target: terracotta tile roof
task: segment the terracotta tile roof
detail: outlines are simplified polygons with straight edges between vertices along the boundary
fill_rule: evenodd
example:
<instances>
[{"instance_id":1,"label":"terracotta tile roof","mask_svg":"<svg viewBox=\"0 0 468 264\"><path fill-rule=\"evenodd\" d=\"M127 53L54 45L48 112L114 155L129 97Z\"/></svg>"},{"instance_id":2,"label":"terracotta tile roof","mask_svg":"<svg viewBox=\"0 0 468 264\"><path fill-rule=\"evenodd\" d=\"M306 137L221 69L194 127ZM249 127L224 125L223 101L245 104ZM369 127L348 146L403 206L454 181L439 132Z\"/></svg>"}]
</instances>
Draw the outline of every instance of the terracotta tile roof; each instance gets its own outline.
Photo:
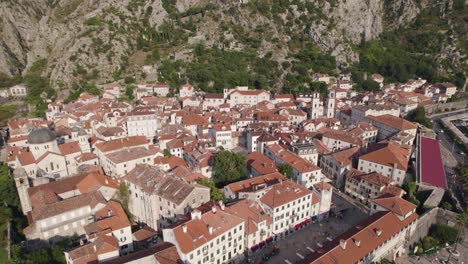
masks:
<instances>
[{"instance_id":1,"label":"terracotta tile roof","mask_svg":"<svg viewBox=\"0 0 468 264\"><path fill-rule=\"evenodd\" d=\"M396 215L391 212L377 212L368 218L325 245L314 253L308 255L303 259L296 263L303 264L315 263L318 264L337 264L358 263L366 256L413 222L417 219L418 215L414 213L404 220L400 220ZM344 250L340 245L340 243L347 243Z\"/></svg>"},{"instance_id":2,"label":"terracotta tile roof","mask_svg":"<svg viewBox=\"0 0 468 264\"><path fill-rule=\"evenodd\" d=\"M288 164L294 169L300 173L309 172L320 170L320 168L314 165L310 162L285 149L279 145L277 144L272 144L265 147L273 152L277 158Z\"/></svg>"},{"instance_id":3,"label":"terracotta tile roof","mask_svg":"<svg viewBox=\"0 0 468 264\"><path fill-rule=\"evenodd\" d=\"M182 123L184 126L195 125L199 125L208 124L209 122L207 118L203 116L199 115L184 115L182 119Z\"/></svg>"},{"instance_id":4,"label":"terracotta tile roof","mask_svg":"<svg viewBox=\"0 0 468 264\"><path fill-rule=\"evenodd\" d=\"M102 187L106 187L116 189L119 187L117 182L113 179L112 178L99 173L90 173L90 174L83 176L85 177L76 184L76 188L82 193L92 192L97 190L101 188Z\"/></svg>"},{"instance_id":5,"label":"terracotta tile roof","mask_svg":"<svg viewBox=\"0 0 468 264\"><path fill-rule=\"evenodd\" d=\"M316 147L317 151L320 155L326 154L330 151L323 141L322 141L318 139L313 139L313 141Z\"/></svg>"},{"instance_id":6,"label":"terracotta tile roof","mask_svg":"<svg viewBox=\"0 0 468 264\"><path fill-rule=\"evenodd\" d=\"M393 116L394 115L385 114L387 115L375 116L371 115L365 116L373 122L380 123L393 128L400 130L408 130L417 129L417 126L413 123L401 118Z\"/></svg>"},{"instance_id":7,"label":"terracotta tile roof","mask_svg":"<svg viewBox=\"0 0 468 264\"><path fill-rule=\"evenodd\" d=\"M240 192L251 192L256 191L256 186L266 184L266 186L269 186L277 184L281 181L284 181L288 179L285 176L278 172L268 174L248 179L233 183L229 184L230 185L225 186L225 188L229 188L232 192L236 194Z\"/></svg>"},{"instance_id":8,"label":"terracotta tile roof","mask_svg":"<svg viewBox=\"0 0 468 264\"><path fill-rule=\"evenodd\" d=\"M329 154L330 155L338 162L342 165L340 166L347 166L351 164L355 158L356 160L360 152L360 148L356 146L351 148L339 151Z\"/></svg>"},{"instance_id":9,"label":"terracotta tile roof","mask_svg":"<svg viewBox=\"0 0 468 264\"><path fill-rule=\"evenodd\" d=\"M75 153L81 152L81 149L78 141L75 141L71 142L58 145L59 150L62 155L67 155Z\"/></svg>"},{"instance_id":10,"label":"terracotta tile roof","mask_svg":"<svg viewBox=\"0 0 468 264\"><path fill-rule=\"evenodd\" d=\"M258 152L253 152L249 154L248 154L246 158L246 165L261 174L268 174L272 173L277 172L277 168L275 162L271 160L266 156Z\"/></svg>"},{"instance_id":11,"label":"terracotta tile roof","mask_svg":"<svg viewBox=\"0 0 468 264\"><path fill-rule=\"evenodd\" d=\"M34 157L31 152L27 151L19 151L17 157L19 162L22 166L31 165L29 164L34 164L36 161Z\"/></svg>"},{"instance_id":12,"label":"terracotta tile roof","mask_svg":"<svg viewBox=\"0 0 468 264\"><path fill-rule=\"evenodd\" d=\"M402 198L394 196L390 194L384 194L372 200L372 202L392 212L401 216L405 216L412 211L416 209L417 206L410 202Z\"/></svg>"},{"instance_id":13,"label":"terracotta tile roof","mask_svg":"<svg viewBox=\"0 0 468 264\"><path fill-rule=\"evenodd\" d=\"M175 156L165 157L157 156L159 157L155 157L153 161L154 162L153 164L157 166L158 165L163 165L168 164L170 169L172 169L179 166L184 167L188 167L187 161L186 163L184 159Z\"/></svg>"},{"instance_id":14,"label":"terracotta tile roof","mask_svg":"<svg viewBox=\"0 0 468 264\"><path fill-rule=\"evenodd\" d=\"M84 228L88 237L92 237L97 236L102 233L103 234L110 232L119 230L131 226L130 222L122 207L119 202L114 201L110 199L103 208L96 212L95 217L96 217L96 221L85 226Z\"/></svg>"},{"instance_id":15,"label":"terracotta tile roof","mask_svg":"<svg viewBox=\"0 0 468 264\"><path fill-rule=\"evenodd\" d=\"M224 233L245 222L243 219L230 213L225 210L223 210L215 204L216 212L211 211L201 214L200 219L193 219L188 221L183 224L173 228L174 236L178 244L181 251L186 254L196 249L218 237ZM209 232L209 228L212 228L212 233ZM187 228L185 233L182 228Z\"/></svg>"},{"instance_id":16,"label":"terracotta tile roof","mask_svg":"<svg viewBox=\"0 0 468 264\"><path fill-rule=\"evenodd\" d=\"M96 143L96 148L105 153L106 152L112 151L120 149L127 147L133 147L143 145L147 145L148 141L145 136L134 136L130 137L112 140L109 141Z\"/></svg>"},{"instance_id":17,"label":"terracotta tile roof","mask_svg":"<svg viewBox=\"0 0 468 264\"><path fill-rule=\"evenodd\" d=\"M261 202L267 205L271 208L275 208L282 205L305 196L312 194L312 192L303 186L296 183L290 180L286 180L272 186L270 190L265 193L260 199Z\"/></svg>"},{"instance_id":18,"label":"terracotta tile roof","mask_svg":"<svg viewBox=\"0 0 468 264\"><path fill-rule=\"evenodd\" d=\"M380 193L383 195L384 194L388 194L393 196L402 197L406 192L402 189L397 186L393 185L388 185L382 189Z\"/></svg>"},{"instance_id":19,"label":"terracotta tile roof","mask_svg":"<svg viewBox=\"0 0 468 264\"><path fill-rule=\"evenodd\" d=\"M89 152L84 152L86 153L83 153L75 158L76 161L77 159L77 162L82 163L80 162L85 162L90 160L97 159L97 155L93 153Z\"/></svg>"},{"instance_id":20,"label":"terracotta tile roof","mask_svg":"<svg viewBox=\"0 0 468 264\"><path fill-rule=\"evenodd\" d=\"M291 94L275 94L274 98L277 99L287 99L294 100L294 96Z\"/></svg>"},{"instance_id":21,"label":"terracotta tile roof","mask_svg":"<svg viewBox=\"0 0 468 264\"><path fill-rule=\"evenodd\" d=\"M94 247L94 243L89 243L82 246L73 249L67 252L69 257L70 257L74 264L84 264L97 263L98 261L98 257L95 251Z\"/></svg>"},{"instance_id":22,"label":"terracotta tile roof","mask_svg":"<svg viewBox=\"0 0 468 264\"><path fill-rule=\"evenodd\" d=\"M396 166L398 169L407 171L408 166L409 150L401 147L393 143L390 142L386 144L386 146L381 148L374 151L369 152L359 157L360 160L364 160L383 165L390 167Z\"/></svg>"},{"instance_id":23,"label":"terracotta tile roof","mask_svg":"<svg viewBox=\"0 0 468 264\"><path fill-rule=\"evenodd\" d=\"M263 90L236 90L232 92L231 95L237 93L238 93L245 96L257 96L263 93L268 93L267 91Z\"/></svg>"},{"instance_id":24,"label":"terracotta tile roof","mask_svg":"<svg viewBox=\"0 0 468 264\"><path fill-rule=\"evenodd\" d=\"M337 130L327 130L323 133L323 137L334 139L353 144L353 145L362 146L366 144L366 141L361 138L349 133L345 131Z\"/></svg>"},{"instance_id":25,"label":"terracotta tile roof","mask_svg":"<svg viewBox=\"0 0 468 264\"><path fill-rule=\"evenodd\" d=\"M204 95L205 99L224 99L224 95L222 93L216 94L218 93L208 93Z\"/></svg>"},{"instance_id":26,"label":"terracotta tile roof","mask_svg":"<svg viewBox=\"0 0 468 264\"><path fill-rule=\"evenodd\" d=\"M362 180L364 180L371 183L381 187L384 186L391 185L394 181L394 180L388 177L376 172L367 173L354 169L351 170L347 172L345 176L350 179L360 182Z\"/></svg>"},{"instance_id":27,"label":"terracotta tile roof","mask_svg":"<svg viewBox=\"0 0 468 264\"><path fill-rule=\"evenodd\" d=\"M180 139L173 139L166 143L167 148L171 149L182 148L184 147L184 142Z\"/></svg>"},{"instance_id":28,"label":"terracotta tile roof","mask_svg":"<svg viewBox=\"0 0 468 264\"><path fill-rule=\"evenodd\" d=\"M322 181L321 182L314 184L314 187L319 190L321 191L324 190L330 190L334 187L330 184L326 182Z\"/></svg>"},{"instance_id":29,"label":"terracotta tile roof","mask_svg":"<svg viewBox=\"0 0 468 264\"><path fill-rule=\"evenodd\" d=\"M144 241L156 236L157 236L157 232L155 231L151 228L147 226L143 226L142 228L136 231L132 234L133 236L134 241Z\"/></svg>"},{"instance_id":30,"label":"terracotta tile roof","mask_svg":"<svg viewBox=\"0 0 468 264\"><path fill-rule=\"evenodd\" d=\"M110 153L107 153L105 156L114 163L121 163L133 160L144 158L152 158L154 155L154 153L148 149L144 147L136 147L134 148L128 149L124 149Z\"/></svg>"},{"instance_id":31,"label":"terracotta tile roof","mask_svg":"<svg viewBox=\"0 0 468 264\"><path fill-rule=\"evenodd\" d=\"M161 197L178 205L182 203L189 194L197 188L206 189L209 188L198 184L192 184L170 174L148 165L142 165L138 165L126 175L123 179L128 182L140 187L145 193L153 193Z\"/></svg>"},{"instance_id":32,"label":"terracotta tile roof","mask_svg":"<svg viewBox=\"0 0 468 264\"><path fill-rule=\"evenodd\" d=\"M130 254L121 256L110 260L99 262L101 264L115 264L134 263L138 263L138 259L139 260L148 256L153 255L155 260L159 263L164 264L180 264L182 261L177 251L177 249L174 245L170 243L165 242L152 247L147 249L139 250Z\"/></svg>"},{"instance_id":33,"label":"terracotta tile roof","mask_svg":"<svg viewBox=\"0 0 468 264\"><path fill-rule=\"evenodd\" d=\"M258 226L261 222L265 221L267 225L272 225L272 218L265 211L263 207L260 203L248 199L244 199L237 202L226 207L226 211L230 212L232 214L244 219L245 223L246 233L249 235L254 233L258 231Z\"/></svg>"},{"instance_id":34,"label":"terracotta tile roof","mask_svg":"<svg viewBox=\"0 0 468 264\"><path fill-rule=\"evenodd\" d=\"M98 204L107 204L104 198L100 192L92 192L76 196L68 199L62 200L46 205L44 203L44 198L40 193L34 197L35 199L31 199L32 209L31 216L33 222L44 219L73 210L84 207L89 206L93 208Z\"/></svg>"}]
</instances>

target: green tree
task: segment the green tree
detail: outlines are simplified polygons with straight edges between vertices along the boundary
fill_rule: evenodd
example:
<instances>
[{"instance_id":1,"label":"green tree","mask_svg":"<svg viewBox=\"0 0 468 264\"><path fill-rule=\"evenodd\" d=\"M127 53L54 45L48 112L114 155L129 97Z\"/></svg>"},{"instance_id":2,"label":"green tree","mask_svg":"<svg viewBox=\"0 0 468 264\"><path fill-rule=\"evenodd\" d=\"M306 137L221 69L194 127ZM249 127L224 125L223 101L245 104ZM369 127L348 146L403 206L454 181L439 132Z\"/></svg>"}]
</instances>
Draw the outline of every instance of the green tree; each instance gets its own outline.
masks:
<instances>
[{"instance_id":1,"label":"green tree","mask_svg":"<svg viewBox=\"0 0 468 264\"><path fill-rule=\"evenodd\" d=\"M117 195L122 207L130 220L132 219L132 216L129 210L129 186L124 182L122 182L119 186L119 190Z\"/></svg>"},{"instance_id":2,"label":"green tree","mask_svg":"<svg viewBox=\"0 0 468 264\"><path fill-rule=\"evenodd\" d=\"M214 182L217 187L222 187L227 184L241 180L247 178L247 171L245 163L245 157L241 154L228 151L220 151L213 159L213 176Z\"/></svg>"},{"instance_id":3,"label":"green tree","mask_svg":"<svg viewBox=\"0 0 468 264\"><path fill-rule=\"evenodd\" d=\"M0 245L3 238L2 234L6 231L7 223L9 220L13 229L16 233L21 233L23 228L27 225L27 221L22 213L19 198L16 187L13 177L9 173L9 167L3 164L0 168Z\"/></svg>"},{"instance_id":4,"label":"green tree","mask_svg":"<svg viewBox=\"0 0 468 264\"><path fill-rule=\"evenodd\" d=\"M125 90L125 94L128 98L128 99L132 100L133 98L134 100L133 89L132 87L128 85L129 86L126 86Z\"/></svg>"},{"instance_id":5,"label":"green tree","mask_svg":"<svg viewBox=\"0 0 468 264\"><path fill-rule=\"evenodd\" d=\"M434 126L433 125L430 119L426 117L426 113L424 107L420 106L417 107L417 108L410 112L408 114L406 117L407 120L414 122L416 122L429 128L431 128Z\"/></svg>"},{"instance_id":6,"label":"green tree","mask_svg":"<svg viewBox=\"0 0 468 264\"><path fill-rule=\"evenodd\" d=\"M457 238L458 232L456 228L446 225L442 224L438 224L431 227L430 230L429 234L440 242L440 245L443 245L447 243L451 244L455 243L455 242Z\"/></svg>"},{"instance_id":7,"label":"green tree","mask_svg":"<svg viewBox=\"0 0 468 264\"><path fill-rule=\"evenodd\" d=\"M293 172L293 168L288 164L284 163L278 166L278 170L281 174L285 175L288 179L292 179L292 180L296 181L296 178Z\"/></svg>"},{"instance_id":8,"label":"green tree","mask_svg":"<svg viewBox=\"0 0 468 264\"><path fill-rule=\"evenodd\" d=\"M220 201L226 202L226 198L221 190L216 187L213 181L212 181L208 179L201 179L196 182L199 183L199 184L210 188L210 199L214 201Z\"/></svg>"},{"instance_id":9,"label":"green tree","mask_svg":"<svg viewBox=\"0 0 468 264\"><path fill-rule=\"evenodd\" d=\"M164 157L169 157L173 156L168 149L164 149L163 152Z\"/></svg>"}]
</instances>

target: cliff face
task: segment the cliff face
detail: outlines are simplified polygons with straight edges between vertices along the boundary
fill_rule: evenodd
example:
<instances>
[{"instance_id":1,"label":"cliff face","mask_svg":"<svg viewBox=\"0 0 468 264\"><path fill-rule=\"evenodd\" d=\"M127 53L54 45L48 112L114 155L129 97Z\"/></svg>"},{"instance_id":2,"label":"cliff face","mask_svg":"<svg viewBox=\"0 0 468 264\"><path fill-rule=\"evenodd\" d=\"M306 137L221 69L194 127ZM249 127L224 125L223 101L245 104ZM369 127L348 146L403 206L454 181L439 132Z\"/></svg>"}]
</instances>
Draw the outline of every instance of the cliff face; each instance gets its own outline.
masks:
<instances>
[{"instance_id":1,"label":"cliff face","mask_svg":"<svg viewBox=\"0 0 468 264\"><path fill-rule=\"evenodd\" d=\"M404 26L410 22L416 17L420 10L416 2L418 1L396 0L389 1L383 0L378 1L368 0L342 0L337 2L335 6L327 4L325 9L328 19L320 22L311 27L310 36L323 50L329 51L336 56L338 61L347 62L359 60L356 54L352 50L351 45L376 38L385 30L389 30Z\"/></svg>"},{"instance_id":2,"label":"cliff face","mask_svg":"<svg viewBox=\"0 0 468 264\"><path fill-rule=\"evenodd\" d=\"M104 82L111 79L112 74L120 70L130 72L137 69L142 63L137 53L137 37L142 35L141 25L146 23L144 17L152 29L157 29L165 23L171 25L166 4L171 1L152 0L7 0L0 3L0 72L8 75L23 74L39 59L47 59L47 73L53 83L59 86L69 83L79 76ZM420 12L416 0L337 0L335 1L318 1L326 18L312 23L309 32L305 32L321 49L331 52L341 62L349 62L359 60L351 45L375 38L386 29L403 26L413 19ZM241 6L234 1L176 0L174 7L182 13L193 7L213 3L219 8L213 11L215 17L210 23L200 22L188 41L202 35L208 43L222 36L228 38L221 28L222 21L254 25L259 22L274 25L271 19L244 15L239 19L239 13L226 12L229 8L246 9L245 5ZM273 45L263 42L261 47L265 52ZM282 53L287 54L286 46ZM277 36L282 39L289 36ZM187 52L186 42L183 47Z\"/></svg>"}]
</instances>

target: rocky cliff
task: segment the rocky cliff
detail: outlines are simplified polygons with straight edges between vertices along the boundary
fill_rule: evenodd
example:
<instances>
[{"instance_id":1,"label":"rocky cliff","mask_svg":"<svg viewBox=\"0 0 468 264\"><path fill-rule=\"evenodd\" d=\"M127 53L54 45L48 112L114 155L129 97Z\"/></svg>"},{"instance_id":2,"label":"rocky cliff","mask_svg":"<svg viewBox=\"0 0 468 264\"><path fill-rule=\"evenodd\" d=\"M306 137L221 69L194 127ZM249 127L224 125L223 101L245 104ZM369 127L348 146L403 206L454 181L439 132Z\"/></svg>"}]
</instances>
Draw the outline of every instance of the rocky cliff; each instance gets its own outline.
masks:
<instances>
[{"instance_id":1,"label":"rocky cliff","mask_svg":"<svg viewBox=\"0 0 468 264\"><path fill-rule=\"evenodd\" d=\"M155 34L159 40L172 39L181 36L178 42L171 42L172 47L164 47L166 57L189 59L193 44L201 42L212 46L229 41L228 48L239 49L245 48L245 43L239 40L239 29L252 38L261 39L257 52L261 55L273 50L277 60L284 59L289 51L287 45L280 45L290 40L292 34L304 36L317 44L322 49L335 55L340 63L344 63L359 60L352 46L361 42L375 38L385 30L403 26L414 19L421 7L418 0L356 0L312 1L313 9L299 10L292 0L290 5L278 15L271 15L273 10L265 11L261 7L262 2L271 3L265 0L253 0L247 4L239 4L238 1L174 0L5 0L0 3L0 72L7 75L24 74L39 59L47 59L47 68L45 72L50 78L55 87L66 87L69 83L78 78L103 82L110 80L121 72L136 73L144 63L149 51L141 47L141 43L155 39ZM260 34L259 26L266 27L276 40L281 40L275 44ZM209 12L202 11L209 5ZM180 27L176 20L186 27ZM234 28L238 35L232 33Z\"/></svg>"}]
</instances>

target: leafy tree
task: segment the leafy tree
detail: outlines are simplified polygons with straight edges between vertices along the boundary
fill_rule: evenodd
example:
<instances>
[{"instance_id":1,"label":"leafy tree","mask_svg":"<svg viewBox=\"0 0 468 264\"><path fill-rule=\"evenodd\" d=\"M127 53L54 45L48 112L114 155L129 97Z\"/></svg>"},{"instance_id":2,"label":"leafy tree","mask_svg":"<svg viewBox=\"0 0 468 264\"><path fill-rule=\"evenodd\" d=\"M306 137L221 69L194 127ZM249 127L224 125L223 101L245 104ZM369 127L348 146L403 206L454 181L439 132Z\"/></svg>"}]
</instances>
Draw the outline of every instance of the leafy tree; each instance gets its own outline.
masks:
<instances>
[{"instance_id":1,"label":"leafy tree","mask_svg":"<svg viewBox=\"0 0 468 264\"><path fill-rule=\"evenodd\" d=\"M68 103L72 101L77 99L83 92L86 92L93 95L98 95L98 96L102 95L102 90L101 90L95 85L91 83L89 83L85 81L81 85L76 82L72 83L72 88L68 97L64 101L64 103Z\"/></svg>"},{"instance_id":2,"label":"leafy tree","mask_svg":"<svg viewBox=\"0 0 468 264\"><path fill-rule=\"evenodd\" d=\"M328 95L328 88L326 83L322 82L311 82L309 87L311 91L318 92L324 97L327 97Z\"/></svg>"},{"instance_id":3,"label":"leafy tree","mask_svg":"<svg viewBox=\"0 0 468 264\"><path fill-rule=\"evenodd\" d=\"M293 172L293 168L288 164L284 163L278 166L278 171L284 175L289 179L296 180L296 178Z\"/></svg>"},{"instance_id":4,"label":"leafy tree","mask_svg":"<svg viewBox=\"0 0 468 264\"><path fill-rule=\"evenodd\" d=\"M220 201L226 202L226 198L221 190L216 187L213 181L212 181L208 179L201 179L196 182L202 185L210 188L210 199L214 201Z\"/></svg>"},{"instance_id":5,"label":"leafy tree","mask_svg":"<svg viewBox=\"0 0 468 264\"><path fill-rule=\"evenodd\" d=\"M428 250L434 248L436 248L439 244L440 242L435 238L431 236L425 236L422 241L422 245L424 249L424 250Z\"/></svg>"},{"instance_id":6,"label":"leafy tree","mask_svg":"<svg viewBox=\"0 0 468 264\"><path fill-rule=\"evenodd\" d=\"M15 184L12 176L10 176L8 166L4 165L0 167L0 233L3 234L6 229L8 221L11 221L13 229L18 233L26 226L27 222L23 214L22 213L19 198ZM1 235L0 236L0 243L2 239Z\"/></svg>"},{"instance_id":7,"label":"leafy tree","mask_svg":"<svg viewBox=\"0 0 468 264\"><path fill-rule=\"evenodd\" d=\"M426 117L426 115L424 107L418 106L417 108L410 112L408 114L406 117L407 120L421 124L429 128L431 128L434 126L433 125L430 119Z\"/></svg>"},{"instance_id":8,"label":"leafy tree","mask_svg":"<svg viewBox=\"0 0 468 264\"><path fill-rule=\"evenodd\" d=\"M446 201L442 203L440 207L447 210L452 210L452 206L448 201L447 203Z\"/></svg>"},{"instance_id":9,"label":"leafy tree","mask_svg":"<svg viewBox=\"0 0 468 264\"><path fill-rule=\"evenodd\" d=\"M135 82L135 78L131 77L132 76L128 76L124 78L124 82L127 84L130 84Z\"/></svg>"},{"instance_id":10,"label":"leafy tree","mask_svg":"<svg viewBox=\"0 0 468 264\"><path fill-rule=\"evenodd\" d=\"M164 149L163 152L164 157L169 157L173 156L168 149Z\"/></svg>"},{"instance_id":11,"label":"leafy tree","mask_svg":"<svg viewBox=\"0 0 468 264\"><path fill-rule=\"evenodd\" d=\"M442 224L438 224L431 227L429 233L430 235L440 242L440 245L443 245L447 243L452 244L456 242L458 232L456 228L446 225Z\"/></svg>"},{"instance_id":12,"label":"leafy tree","mask_svg":"<svg viewBox=\"0 0 468 264\"><path fill-rule=\"evenodd\" d=\"M247 171L245 163L245 157L241 154L228 151L220 151L213 159L213 179L216 186L221 187L225 186L227 184L241 180L247 178Z\"/></svg>"},{"instance_id":13,"label":"leafy tree","mask_svg":"<svg viewBox=\"0 0 468 264\"><path fill-rule=\"evenodd\" d=\"M129 210L129 187L125 182L122 182L119 186L118 194L117 195L122 207L127 215L129 219L132 219L132 216Z\"/></svg>"},{"instance_id":14,"label":"leafy tree","mask_svg":"<svg viewBox=\"0 0 468 264\"><path fill-rule=\"evenodd\" d=\"M130 100L134 99L133 88L130 86L126 86L125 91L125 95L129 98L127 99L132 99Z\"/></svg>"},{"instance_id":15,"label":"leafy tree","mask_svg":"<svg viewBox=\"0 0 468 264\"><path fill-rule=\"evenodd\" d=\"M66 239L50 247L31 252L26 251L25 249L18 245L12 245L12 263L24 263L47 264L65 264L66 262L63 252L71 247L71 241Z\"/></svg>"}]
</instances>

